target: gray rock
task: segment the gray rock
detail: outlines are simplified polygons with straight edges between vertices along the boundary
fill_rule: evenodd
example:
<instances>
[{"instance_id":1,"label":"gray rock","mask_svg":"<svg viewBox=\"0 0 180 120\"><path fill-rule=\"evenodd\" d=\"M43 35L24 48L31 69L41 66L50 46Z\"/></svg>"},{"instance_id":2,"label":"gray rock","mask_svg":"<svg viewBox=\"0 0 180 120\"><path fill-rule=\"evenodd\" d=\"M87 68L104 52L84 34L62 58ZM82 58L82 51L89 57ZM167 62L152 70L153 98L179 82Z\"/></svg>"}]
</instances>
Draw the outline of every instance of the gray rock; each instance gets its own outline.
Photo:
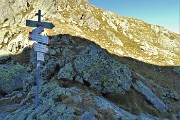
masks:
<instances>
[{"instance_id":1,"label":"gray rock","mask_svg":"<svg viewBox=\"0 0 180 120\"><path fill-rule=\"evenodd\" d=\"M84 112L81 116L79 120L97 120L95 116L89 112L85 111L87 112Z\"/></svg>"},{"instance_id":2,"label":"gray rock","mask_svg":"<svg viewBox=\"0 0 180 120\"><path fill-rule=\"evenodd\" d=\"M71 92L76 94L79 95L80 95L80 91L81 92L77 87L71 87L70 90Z\"/></svg>"},{"instance_id":3,"label":"gray rock","mask_svg":"<svg viewBox=\"0 0 180 120\"><path fill-rule=\"evenodd\" d=\"M174 120L179 120L180 118L180 112L173 114L173 116Z\"/></svg>"},{"instance_id":4,"label":"gray rock","mask_svg":"<svg viewBox=\"0 0 180 120\"><path fill-rule=\"evenodd\" d=\"M12 41L8 43L7 48L8 52L12 54L18 53L20 49L21 51L23 47L24 49L25 44L25 41L21 41L23 40L23 35L21 34L19 34L15 39L11 40Z\"/></svg>"},{"instance_id":5,"label":"gray rock","mask_svg":"<svg viewBox=\"0 0 180 120\"><path fill-rule=\"evenodd\" d=\"M73 36L69 36L63 35L60 41L64 43L69 44L74 43L74 41L72 37Z\"/></svg>"},{"instance_id":6,"label":"gray rock","mask_svg":"<svg viewBox=\"0 0 180 120\"><path fill-rule=\"evenodd\" d=\"M41 87L41 91L40 96L48 98L52 98L54 100L58 98L58 97L62 95L65 96L71 96L71 94L70 89L66 88L64 88L58 87L60 86L54 83L49 83L47 84L46 84ZM34 92L33 90L32 92ZM34 94L35 96L35 93Z\"/></svg>"},{"instance_id":7,"label":"gray rock","mask_svg":"<svg viewBox=\"0 0 180 120\"><path fill-rule=\"evenodd\" d=\"M31 72L32 70L33 69L29 66L26 68L27 72Z\"/></svg>"},{"instance_id":8,"label":"gray rock","mask_svg":"<svg viewBox=\"0 0 180 120\"><path fill-rule=\"evenodd\" d=\"M49 99L47 98L51 99L50 98L54 100L55 100L59 97L62 96L67 97L71 96L71 90L67 88L62 88L56 83L47 83L41 86L40 94L40 97L43 97ZM24 98L21 102L21 104L25 104L30 98L35 96L36 92L36 86L33 86L30 91L26 97L27 98Z\"/></svg>"},{"instance_id":9,"label":"gray rock","mask_svg":"<svg viewBox=\"0 0 180 120\"><path fill-rule=\"evenodd\" d=\"M167 111L168 109L168 108L165 103L161 100L153 93L151 89L146 86L139 80L138 80L134 83L133 84L134 89L146 97L147 100L152 103L154 107L160 110Z\"/></svg>"},{"instance_id":10,"label":"gray rock","mask_svg":"<svg viewBox=\"0 0 180 120\"><path fill-rule=\"evenodd\" d=\"M63 68L61 68L58 74L58 79L64 79L73 80L73 78L75 74L72 63L70 63L66 64Z\"/></svg>"},{"instance_id":11,"label":"gray rock","mask_svg":"<svg viewBox=\"0 0 180 120\"><path fill-rule=\"evenodd\" d=\"M178 92L174 91L173 94L174 95L174 99L179 100L180 100L180 94Z\"/></svg>"},{"instance_id":12,"label":"gray rock","mask_svg":"<svg viewBox=\"0 0 180 120\"><path fill-rule=\"evenodd\" d=\"M174 72L178 74L180 74L180 67L174 67L173 69L173 73Z\"/></svg>"},{"instance_id":13,"label":"gray rock","mask_svg":"<svg viewBox=\"0 0 180 120\"><path fill-rule=\"evenodd\" d=\"M85 22L92 31L97 30L99 30L100 23L97 19L92 16L85 21L87 22Z\"/></svg>"},{"instance_id":14,"label":"gray rock","mask_svg":"<svg viewBox=\"0 0 180 120\"><path fill-rule=\"evenodd\" d=\"M16 110L7 116L6 116L5 120L18 119L23 120L26 118L27 120L31 120L34 118L42 120L43 119L53 119L68 120L73 119L74 113L74 109L65 105L66 104L59 104L61 105L55 104L55 103L57 99L58 98L63 96L64 97L62 98L71 96L71 90L67 88L61 88L58 84L54 83L48 83L46 84L41 86L40 95L41 102L40 103L38 107L34 106L36 105L34 104L26 106L21 106ZM34 97L36 93L36 86L34 86L28 94L21 104L21 105L26 104L28 100L32 99L32 97Z\"/></svg>"},{"instance_id":15,"label":"gray rock","mask_svg":"<svg viewBox=\"0 0 180 120\"><path fill-rule=\"evenodd\" d=\"M54 101L52 99L48 99L44 98L46 99L42 99L42 104L41 104L37 107L34 105L26 105L21 107L17 110L13 112L7 116L6 115L5 120L11 120L15 119L24 120L24 119L31 120L35 118L38 119L42 120L46 119L50 120L53 119L68 120L73 119L74 113L74 109L71 108L66 106L67 105L63 104L57 106L56 107Z\"/></svg>"},{"instance_id":16,"label":"gray rock","mask_svg":"<svg viewBox=\"0 0 180 120\"><path fill-rule=\"evenodd\" d=\"M23 88L23 81L29 77L31 76L26 72L26 69L22 66L18 64L15 65L0 65L0 90L6 93L10 93L19 88Z\"/></svg>"},{"instance_id":17,"label":"gray rock","mask_svg":"<svg viewBox=\"0 0 180 120\"><path fill-rule=\"evenodd\" d=\"M28 78L23 80L23 91L26 92L24 91L29 91L34 84L35 82L35 76L32 76L28 77Z\"/></svg>"},{"instance_id":18,"label":"gray rock","mask_svg":"<svg viewBox=\"0 0 180 120\"><path fill-rule=\"evenodd\" d=\"M82 99L80 95L75 95L77 96L73 96L72 98L75 103L80 104L82 101Z\"/></svg>"},{"instance_id":19,"label":"gray rock","mask_svg":"<svg viewBox=\"0 0 180 120\"><path fill-rule=\"evenodd\" d=\"M101 107L102 109L106 109L111 110L115 112L117 117L123 120L133 120L137 119L137 116L130 113L122 109L109 101L105 99L98 96L95 96L94 99L96 102L97 106Z\"/></svg>"},{"instance_id":20,"label":"gray rock","mask_svg":"<svg viewBox=\"0 0 180 120\"><path fill-rule=\"evenodd\" d=\"M88 109L90 113L94 115L98 115L98 114L97 110L92 107L89 107Z\"/></svg>"},{"instance_id":21,"label":"gray rock","mask_svg":"<svg viewBox=\"0 0 180 120\"><path fill-rule=\"evenodd\" d=\"M113 43L117 44L117 45L122 47L123 45L123 44L119 38L112 32L110 31L106 31L106 33L109 39L113 41Z\"/></svg>"},{"instance_id":22,"label":"gray rock","mask_svg":"<svg viewBox=\"0 0 180 120\"><path fill-rule=\"evenodd\" d=\"M51 112L53 113L51 118L51 115L49 118L61 120L72 120L73 119L75 110L69 107L68 107L64 104L60 105L59 105Z\"/></svg>"},{"instance_id":23,"label":"gray rock","mask_svg":"<svg viewBox=\"0 0 180 120\"><path fill-rule=\"evenodd\" d=\"M75 52L66 47L67 48L64 48L62 52L62 56L60 60L57 61L57 63L58 63L60 67L64 67L67 63L74 61L73 60L76 56Z\"/></svg>"},{"instance_id":24,"label":"gray rock","mask_svg":"<svg viewBox=\"0 0 180 120\"><path fill-rule=\"evenodd\" d=\"M83 83L83 78L78 75L77 77L76 75L75 81L76 81L83 84L84 82Z\"/></svg>"},{"instance_id":25,"label":"gray rock","mask_svg":"<svg viewBox=\"0 0 180 120\"><path fill-rule=\"evenodd\" d=\"M4 120L5 117L11 113L6 112L2 112L0 111L1 112L0 115L0 120Z\"/></svg>"},{"instance_id":26,"label":"gray rock","mask_svg":"<svg viewBox=\"0 0 180 120\"><path fill-rule=\"evenodd\" d=\"M17 94L17 97L20 98L24 95L22 94L21 92Z\"/></svg>"},{"instance_id":27,"label":"gray rock","mask_svg":"<svg viewBox=\"0 0 180 120\"><path fill-rule=\"evenodd\" d=\"M8 115L6 113L9 111L13 111L19 108L20 105L18 104L13 104L11 105L7 105L0 107L0 113L5 113L5 116ZM4 116L3 118L5 118ZM1 115L0 114L0 116L1 116ZM1 119L0 118L0 120L1 120Z\"/></svg>"},{"instance_id":28,"label":"gray rock","mask_svg":"<svg viewBox=\"0 0 180 120\"><path fill-rule=\"evenodd\" d=\"M52 59L54 58L50 59L49 59L47 63L43 66L41 70L42 78L47 79L49 77L54 77L52 76L51 76L55 70L56 66L58 66L58 65L57 61L56 63L57 59Z\"/></svg>"},{"instance_id":29,"label":"gray rock","mask_svg":"<svg viewBox=\"0 0 180 120\"><path fill-rule=\"evenodd\" d=\"M6 96L1 99L0 100L11 100L11 101L15 99L16 98L21 98L23 96L22 92L16 91L15 91L11 93L6 95Z\"/></svg>"},{"instance_id":30,"label":"gray rock","mask_svg":"<svg viewBox=\"0 0 180 120\"><path fill-rule=\"evenodd\" d=\"M27 5L26 1L20 0L21 1L17 1L11 0L13 1L8 2L4 0L3 0L0 5L0 12L1 16L0 19L0 23L4 23L6 21L13 19L13 17L20 13L20 12L25 10L27 9ZM17 9L15 11L11 9L13 8Z\"/></svg>"},{"instance_id":31,"label":"gray rock","mask_svg":"<svg viewBox=\"0 0 180 120\"><path fill-rule=\"evenodd\" d=\"M57 62L60 67L64 67L66 65L64 64L68 64L67 63L65 59L61 59L57 61Z\"/></svg>"},{"instance_id":32,"label":"gray rock","mask_svg":"<svg viewBox=\"0 0 180 120\"><path fill-rule=\"evenodd\" d=\"M158 118L153 116L144 114L141 114L137 117L139 117L139 120L160 120Z\"/></svg>"},{"instance_id":33,"label":"gray rock","mask_svg":"<svg viewBox=\"0 0 180 120\"><path fill-rule=\"evenodd\" d=\"M173 91L167 89L163 89L165 90L162 90L162 93L164 97L167 97L171 99L178 100L179 101L180 100L180 96L179 92Z\"/></svg>"},{"instance_id":34,"label":"gray rock","mask_svg":"<svg viewBox=\"0 0 180 120\"><path fill-rule=\"evenodd\" d=\"M31 63L35 66L37 58L36 60L36 57L37 56L36 53L37 55L36 51L32 50L31 50L29 54L30 56L30 63Z\"/></svg>"},{"instance_id":35,"label":"gray rock","mask_svg":"<svg viewBox=\"0 0 180 120\"><path fill-rule=\"evenodd\" d=\"M55 56L56 55L56 51L52 49L49 49L48 52L51 56Z\"/></svg>"},{"instance_id":36,"label":"gray rock","mask_svg":"<svg viewBox=\"0 0 180 120\"><path fill-rule=\"evenodd\" d=\"M124 92L129 90L131 85L131 71L124 65L116 61L112 58L102 49L99 46L91 44L91 45L86 48L85 50L80 53L74 61L75 72L76 70L82 78L84 78L82 79L90 84L90 87L94 88L101 92L106 93L124 93Z\"/></svg>"}]
</instances>

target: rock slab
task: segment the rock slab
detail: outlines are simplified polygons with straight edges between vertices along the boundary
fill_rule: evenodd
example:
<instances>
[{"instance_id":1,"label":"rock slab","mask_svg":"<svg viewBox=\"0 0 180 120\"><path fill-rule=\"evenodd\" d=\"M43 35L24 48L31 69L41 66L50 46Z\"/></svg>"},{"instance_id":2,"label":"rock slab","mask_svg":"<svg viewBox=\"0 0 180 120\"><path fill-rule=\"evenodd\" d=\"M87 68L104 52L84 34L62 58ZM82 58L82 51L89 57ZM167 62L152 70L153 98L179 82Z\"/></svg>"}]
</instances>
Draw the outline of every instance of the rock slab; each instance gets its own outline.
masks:
<instances>
[{"instance_id":1,"label":"rock slab","mask_svg":"<svg viewBox=\"0 0 180 120\"><path fill-rule=\"evenodd\" d=\"M168 108L164 102L158 98L159 97L155 95L152 90L145 85L139 80L138 80L134 83L133 84L134 89L146 97L147 100L152 103L154 107L160 110L167 111L168 109Z\"/></svg>"}]
</instances>

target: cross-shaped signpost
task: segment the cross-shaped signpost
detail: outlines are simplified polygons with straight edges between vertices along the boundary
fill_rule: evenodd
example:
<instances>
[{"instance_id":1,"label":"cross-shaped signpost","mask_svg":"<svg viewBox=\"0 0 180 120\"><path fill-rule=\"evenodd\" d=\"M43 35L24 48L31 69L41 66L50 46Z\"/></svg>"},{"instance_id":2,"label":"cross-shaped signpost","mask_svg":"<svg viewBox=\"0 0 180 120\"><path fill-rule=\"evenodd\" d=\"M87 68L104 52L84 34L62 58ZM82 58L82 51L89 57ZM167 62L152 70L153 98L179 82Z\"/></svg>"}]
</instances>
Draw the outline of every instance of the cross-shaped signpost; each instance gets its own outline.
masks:
<instances>
[{"instance_id":1,"label":"cross-shaped signpost","mask_svg":"<svg viewBox=\"0 0 180 120\"><path fill-rule=\"evenodd\" d=\"M33 48L37 53L37 58L36 75L36 86L37 86L35 102L35 103L37 107L39 103L40 85L40 61L44 61L44 53L47 53L48 52L48 48L47 45L50 41L49 37L41 35L39 34L42 33L44 30L44 28L52 29L55 26L51 23L45 22L41 22L41 10L38 10L38 13L35 15L38 15L38 21L26 20L26 26L33 27L38 27L36 28L29 33L29 40L32 40L36 42L33 44Z\"/></svg>"}]
</instances>

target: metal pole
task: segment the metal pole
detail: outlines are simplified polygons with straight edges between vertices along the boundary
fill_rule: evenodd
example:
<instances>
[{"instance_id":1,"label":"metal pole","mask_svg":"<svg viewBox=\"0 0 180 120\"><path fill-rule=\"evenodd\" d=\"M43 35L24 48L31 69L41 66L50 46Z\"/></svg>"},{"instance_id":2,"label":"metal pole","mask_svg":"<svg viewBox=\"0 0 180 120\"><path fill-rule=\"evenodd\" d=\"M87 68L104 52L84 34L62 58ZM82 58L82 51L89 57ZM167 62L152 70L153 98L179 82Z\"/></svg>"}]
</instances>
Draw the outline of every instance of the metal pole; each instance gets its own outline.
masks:
<instances>
[{"instance_id":1,"label":"metal pole","mask_svg":"<svg viewBox=\"0 0 180 120\"><path fill-rule=\"evenodd\" d=\"M36 94L36 103L35 103L37 107L39 105L39 101L40 97L39 99L40 89L40 62L41 61L37 60L36 73L36 83L37 87Z\"/></svg>"},{"instance_id":2,"label":"metal pole","mask_svg":"<svg viewBox=\"0 0 180 120\"><path fill-rule=\"evenodd\" d=\"M41 10L38 10L38 22L41 22Z\"/></svg>"},{"instance_id":3,"label":"metal pole","mask_svg":"<svg viewBox=\"0 0 180 120\"><path fill-rule=\"evenodd\" d=\"M40 97L39 98L40 91L40 62L41 61L37 60L36 73L36 83L37 87L36 94L36 99L35 97L36 101L35 103L37 107L39 105ZM37 13L38 17L38 22L41 22L41 10L38 10L38 15ZM37 52L36 54L36 59L37 57Z\"/></svg>"}]
</instances>

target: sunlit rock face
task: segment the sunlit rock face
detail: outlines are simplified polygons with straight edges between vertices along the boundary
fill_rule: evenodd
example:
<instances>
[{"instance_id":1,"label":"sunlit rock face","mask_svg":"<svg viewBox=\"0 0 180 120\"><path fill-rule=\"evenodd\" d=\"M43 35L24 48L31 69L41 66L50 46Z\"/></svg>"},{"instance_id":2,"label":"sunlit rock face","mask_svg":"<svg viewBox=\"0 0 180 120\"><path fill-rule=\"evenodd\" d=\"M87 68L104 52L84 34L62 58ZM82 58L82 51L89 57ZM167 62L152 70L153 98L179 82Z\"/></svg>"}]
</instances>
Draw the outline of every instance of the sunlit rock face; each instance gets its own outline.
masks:
<instances>
[{"instance_id":1,"label":"sunlit rock face","mask_svg":"<svg viewBox=\"0 0 180 120\"><path fill-rule=\"evenodd\" d=\"M9 51L4 51L9 53L6 54L16 54L20 49L15 50L12 44L19 44L15 42L10 42L22 33L22 48L28 46L27 34L30 28L25 26L25 21L28 19L33 20L37 20L37 16L34 16L40 8L43 16L41 21L50 21L55 24L55 28L52 30L45 30L44 34L51 35L59 34L63 33L67 33L72 35L84 37L93 41L110 52L119 56L127 56L149 63L160 65L172 65L174 66L179 65L180 41L180 35L169 31L160 26L154 25L149 24L143 21L133 18L129 18L118 15L114 13L97 8L91 5L85 0L43 0L39 1L31 0L26 1L22 0L17 1L13 0L9 1L3 0L0 5L0 25L1 23L0 30L1 30L0 37L0 48L8 46Z\"/></svg>"}]
</instances>

